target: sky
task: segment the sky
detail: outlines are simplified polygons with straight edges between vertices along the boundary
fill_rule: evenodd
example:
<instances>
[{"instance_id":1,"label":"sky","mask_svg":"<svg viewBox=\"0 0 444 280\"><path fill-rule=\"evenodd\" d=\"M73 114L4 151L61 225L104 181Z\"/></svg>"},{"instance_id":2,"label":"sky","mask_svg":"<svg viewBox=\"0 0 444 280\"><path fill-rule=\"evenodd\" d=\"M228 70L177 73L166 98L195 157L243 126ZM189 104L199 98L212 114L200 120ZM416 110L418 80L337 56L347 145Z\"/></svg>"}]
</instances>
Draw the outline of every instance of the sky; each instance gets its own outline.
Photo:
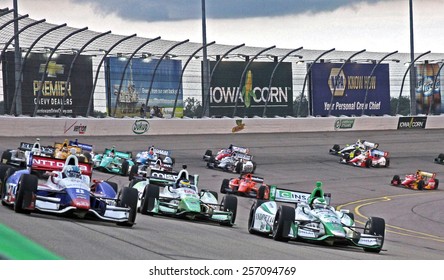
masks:
<instances>
[{"instance_id":1,"label":"sky","mask_svg":"<svg viewBox=\"0 0 444 280\"><path fill-rule=\"evenodd\" d=\"M300 47L305 49L326 50L333 48L346 51L358 51L364 49L377 52L389 52L396 51L410 53L410 31L409 0L204 0L60 0L17 0L19 14L27 14L35 20L44 19L49 23L58 24L66 23L68 26L82 28L87 26L89 30L101 32L112 31L113 34L128 35L136 33L138 37L153 38L160 36L164 40L182 41L188 39L192 42L202 43L202 3L205 3L207 43L214 41L218 44L237 45L244 43L248 46L263 47L275 46L281 48L294 49ZM413 14L414 53L432 52L444 54L444 0L412 0ZM13 0L0 0L0 7L13 8Z\"/></svg>"}]
</instances>

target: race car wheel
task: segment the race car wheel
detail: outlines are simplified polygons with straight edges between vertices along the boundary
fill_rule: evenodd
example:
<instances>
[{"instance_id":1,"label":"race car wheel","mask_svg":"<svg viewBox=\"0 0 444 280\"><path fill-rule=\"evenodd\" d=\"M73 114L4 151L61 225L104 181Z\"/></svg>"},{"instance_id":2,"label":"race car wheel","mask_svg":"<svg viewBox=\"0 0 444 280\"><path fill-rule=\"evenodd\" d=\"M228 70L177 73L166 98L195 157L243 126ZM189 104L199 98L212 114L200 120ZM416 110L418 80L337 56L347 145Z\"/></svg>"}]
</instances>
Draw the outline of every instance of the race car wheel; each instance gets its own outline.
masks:
<instances>
[{"instance_id":1,"label":"race car wheel","mask_svg":"<svg viewBox=\"0 0 444 280\"><path fill-rule=\"evenodd\" d=\"M221 193L225 194L228 191L226 191L229 187L229 179L223 179L220 190Z\"/></svg>"},{"instance_id":2,"label":"race car wheel","mask_svg":"<svg viewBox=\"0 0 444 280\"><path fill-rule=\"evenodd\" d=\"M401 181L399 175L394 175L394 176L391 182L392 185L400 185L401 183Z\"/></svg>"},{"instance_id":3,"label":"race car wheel","mask_svg":"<svg viewBox=\"0 0 444 280\"><path fill-rule=\"evenodd\" d=\"M265 201L263 200L256 200L253 204L250 209L248 223L248 229L249 233L253 234L262 235L268 236L268 233L261 232L257 231L253 228L254 224L254 222L255 214L257 210Z\"/></svg>"},{"instance_id":4,"label":"race car wheel","mask_svg":"<svg viewBox=\"0 0 444 280\"><path fill-rule=\"evenodd\" d=\"M207 157L212 157L212 151L210 150L206 150L205 155L204 153L203 159L205 159Z\"/></svg>"},{"instance_id":5,"label":"race car wheel","mask_svg":"<svg viewBox=\"0 0 444 280\"><path fill-rule=\"evenodd\" d=\"M294 208L284 205L282 205L278 210L275 217L273 225L273 234L272 232L273 239L277 241L288 242L289 238L287 236L290 230L291 223L293 223L295 219L295 212Z\"/></svg>"},{"instance_id":6,"label":"race car wheel","mask_svg":"<svg viewBox=\"0 0 444 280\"><path fill-rule=\"evenodd\" d=\"M1 159L1 163L6 164L8 164L11 160L11 154L10 150L5 150L2 154Z\"/></svg>"},{"instance_id":7,"label":"race car wheel","mask_svg":"<svg viewBox=\"0 0 444 280\"><path fill-rule=\"evenodd\" d=\"M89 152L85 152L84 155L84 156L86 160L85 162L91 164L92 164L92 157L90 153Z\"/></svg>"},{"instance_id":8,"label":"race car wheel","mask_svg":"<svg viewBox=\"0 0 444 280\"><path fill-rule=\"evenodd\" d=\"M364 232L366 234L374 235L382 237L381 246L377 248L364 248L364 251L368 252L372 252L379 253L381 250L383 246L385 234L385 220L381 218L377 217L370 217L366 223L365 225Z\"/></svg>"},{"instance_id":9,"label":"race car wheel","mask_svg":"<svg viewBox=\"0 0 444 280\"><path fill-rule=\"evenodd\" d=\"M438 160L439 158L442 162L444 159L444 153L440 153L438 156Z\"/></svg>"},{"instance_id":10,"label":"race car wheel","mask_svg":"<svg viewBox=\"0 0 444 280\"><path fill-rule=\"evenodd\" d=\"M142 198L142 202L140 212L143 214L149 215L153 215L154 213L152 212L155 206L156 200L160 199L159 198L159 194L160 190L159 191L159 186L151 184L149 184L149 185L145 187L145 190Z\"/></svg>"},{"instance_id":11,"label":"race car wheel","mask_svg":"<svg viewBox=\"0 0 444 280\"><path fill-rule=\"evenodd\" d=\"M10 176L7 176L7 174L11 168L12 167L10 167L6 165L0 165L0 198L2 202L2 205L6 205L6 203L4 200L4 199L6 195L6 179Z\"/></svg>"},{"instance_id":12,"label":"race car wheel","mask_svg":"<svg viewBox=\"0 0 444 280\"><path fill-rule=\"evenodd\" d=\"M417 185L418 190L422 190L424 188L425 184L424 180L420 180Z\"/></svg>"},{"instance_id":13,"label":"race car wheel","mask_svg":"<svg viewBox=\"0 0 444 280\"><path fill-rule=\"evenodd\" d=\"M121 175L126 176L129 174L129 162L126 160L122 163L121 168Z\"/></svg>"},{"instance_id":14,"label":"race car wheel","mask_svg":"<svg viewBox=\"0 0 444 280\"><path fill-rule=\"evenodd\" d=\"M435 190L438 189L439 183L439 179L435 179L435 187L434 188Z\"/></svg>"},{"instance_id":15,"label":"race car wheel","mask_svg":"<svg viewBox=\"0 0 444 280\"><path fill-rule=\"evenodd\" d=\"M235 172L239 174L243 173L242 172L243 166L242 161L241 163L240 161L236 163L235 168Z\"/></svg>"},{"instance_id":16,"label":"race car wheel","mask_svg":"<svg viewBox=\"0 0 444 280\"><path fill-rule=\"evenodd\" d=\"M237 196L227 195L223 197L222 205L222 209L220 210L224 211L228 212L228 211L232 212L232 216L231 221L228 221L222 222L219 224L226 226L233 226L235 222L237 211Z\"/></svg>"},{"instance_id":17,"label":"race car wheel","mask_svg":"<svg viewBox=\"0 0 444 280\"><path fill-rule=\"evenodd\" d=\"M365 163L365 167L368 168L370 168L372 165L372 160L370 159L366 159Z\"/></svg>"},{"instance_id":18,"label":"race car wheel","mask_svg":"<svg viewBox=\"0 0 444 280\"><path fill-rule=\"evenodd\" d=\"M33 202L37 190L38 180L36 176L29 174L22 174L20 178L17 186L16 195L16 199L14 205L14 212L28 214L32 211L26 208L30 208Z\"/></svg>"},{"instance_id":19,"label":"race car wheel","mask_svg":"<svg viewBox=\"0 0 444 280\"><path fill-rule=\"evenodd\" d=\"M390 159L386 159L386 162L385 167L389 167L390 165Z\"/></svg>"},{"instance_id":20,"label":"race car wheel","mask_svg":"<svg viewBox=\"0 0 444 280\"><path fill-rule=\"evenodd\" d=\"M338 144L334 144L332 148L333 151L339 151L340 150L340 146Z\"/></svg>"},{"instance_id":21,"label":"race car wheel","mask_svg":"<svg viewBox=\"0 0 444 280\"><path fill-rule=\"evenodd\" d=\"M257 165L255 161L252 161L253 165L253 171L250 173L253 173L254 175Z\"/></svg>"},{"instance_id":22,"label":"race car wheel","mask_svg":"<svg viewBox=\"0 0 444 280\"><path fill-rule=\"evenodd\" d=\"M265 197L267 188L267 186L261 185L258 190L257 197L257 198L262 200L267 199L269 198L267 196L267 198Z\"/></svg>"},{"instance_id":23,"label":"race car wheel","mask_svg":"<svg viewBox=\"0 0 444 280\"><path fill-rule=\"evenodd\" d=\"M134 179L134 176L138 174L139 166L136 164L135 164L132 166L131 167L129 174L129 179L130 181Z\"/></svg>"},{"instance_id":24,"label":"race car wheel","mask_svg":"<svg viewBox=\"0 0 444 280\"><path fill-rule=\"evenodd\" d=\"M118 198L118 206L130 208L129 216L127 221L123 222L117 222L117 225L122 226L131 227L134 225L137 213L138 193L137 189L127 187L123 187L119 193Z\"/></svg>"}]
</instances>

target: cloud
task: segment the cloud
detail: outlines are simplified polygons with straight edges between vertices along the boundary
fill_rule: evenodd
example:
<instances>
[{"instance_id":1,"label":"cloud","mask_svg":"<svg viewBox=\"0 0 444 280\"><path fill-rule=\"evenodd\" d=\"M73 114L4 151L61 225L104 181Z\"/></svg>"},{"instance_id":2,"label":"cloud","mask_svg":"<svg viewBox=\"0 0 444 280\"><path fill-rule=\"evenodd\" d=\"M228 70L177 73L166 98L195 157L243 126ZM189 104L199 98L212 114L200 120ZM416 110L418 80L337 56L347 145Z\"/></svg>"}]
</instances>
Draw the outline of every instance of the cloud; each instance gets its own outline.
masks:
<instances>
[{"instance_id":1,"label":"cloud","mask_svg":"<svg viewBox=\"0 0 444 280\"><path fill-rule=\"evenodd\" d=\"M385 1L383 0L300 0L296 1L292 0L205 0L207 18L218 19L240 19L256 17L273 17L311 13L315 14L323 12L333 11L339 8L346 7L350 8L357 4L366 3L372 4ZM202 16L201 0L128 0L124 1L120 0L71 0L76 3L84 3L91 4L97 14L106 15L112 13L123 19L134 21L143 21L147 22L164 21L174 21L196 19L200 19Z\"/></svg>"}]
</instances>

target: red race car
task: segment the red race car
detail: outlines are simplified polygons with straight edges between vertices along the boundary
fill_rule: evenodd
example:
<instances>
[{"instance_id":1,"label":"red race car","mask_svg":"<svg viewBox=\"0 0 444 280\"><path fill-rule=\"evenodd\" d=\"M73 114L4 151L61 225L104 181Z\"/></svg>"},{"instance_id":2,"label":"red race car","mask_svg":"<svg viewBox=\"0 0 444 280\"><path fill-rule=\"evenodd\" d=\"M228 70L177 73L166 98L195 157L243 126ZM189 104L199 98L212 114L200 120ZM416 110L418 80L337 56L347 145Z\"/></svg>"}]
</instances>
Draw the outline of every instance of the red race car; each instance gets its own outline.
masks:
<instances>
[{"instance_id":1,"label":"red race car","mask_svg":"<svg viewBox=\"0 0 444 280\"><path fill-rule=\"evenodd\" d=\"M399 175L395 175L391 181L391 185L398 186L404 186L404 187L416 190L434 190L438 189L439 183L439 179L436 178L436 173L432 172L428 172L417 170L416 174L409 174L405 176L404 180L401 180Z\"/></svg>"},{"instance_id":2,"label":"red race car","mask_svg":"<svg viewBox=\"0 0 444 280\"><path fill-rule=\"evenodd\" d=\"M264 179L260 177L254 176L250 173L246 173L237 178L228 179L224 179L221 185L220 193L229 193L237 195L267 200L269 199L270 191L270 187L264 183Z\"/></svg>"}]
</instances>

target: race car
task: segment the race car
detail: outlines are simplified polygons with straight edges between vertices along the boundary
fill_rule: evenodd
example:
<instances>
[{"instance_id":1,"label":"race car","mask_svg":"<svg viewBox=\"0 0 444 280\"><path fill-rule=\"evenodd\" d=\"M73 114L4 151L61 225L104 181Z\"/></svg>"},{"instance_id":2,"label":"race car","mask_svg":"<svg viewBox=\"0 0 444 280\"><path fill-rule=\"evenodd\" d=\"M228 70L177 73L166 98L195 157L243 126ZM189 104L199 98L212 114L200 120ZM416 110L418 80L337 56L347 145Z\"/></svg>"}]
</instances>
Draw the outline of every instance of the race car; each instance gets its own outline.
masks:
<instances>
[{"instance_id":1,"label":"race car","mask_svg":"<svg viewBox=\"0 0 444 280\"><path fill-rule=\"evenodd\" d=\"M228 179L223 179L220 190L220 192L224 194L226 193L255 198L269 200L270 187L264 183L264 178L258 177L259 176L254 176L250 173L248 173L240 176L240 177Z\"/></svg>"},{"instance_id":2,"label":"race car","mask_svg":"<svg viewBox=\"0 0 444 280\"><path fill-rule=\"evenodd\" d=\"M388 152L379 150L377 149L373 149L367 150L363 152L359 149L351 151L349 154L342 155L339 162L342 163L360 167L364 167L368 168L373 167L389 167L390 163L389 154Z\"/></svg>"},{"instance_id":3,"label":"race car","mask_svg":"<svg viewBox=\"0 0 444 280\"><path fill-rule=\"evenodd\" d=\"M436 172L429 172L418 170L413 174L407 174L402 181L399 175L394 175L390 183L391 185L396 186L400 186L411 189L418 190L434 190L438 189L439 184L439 180L436 176Z\"/></svg>"},{"instance_id":4,"label":"race car","mask_svg":"<svg viewBox=\"0 0 444 280\"><path fill-rule=\"evenodd\" d=\"M124 176L128 176L132 166L134 165L134 161L132 159L132 152L127 152L117 151L114 146L110 149L106 148L102 154L96 154L92 160L93 164L93 168L100 171L105 172L123 175Z\"/></svg>"},{"instance_id":5,"label":"race car","mask_svg":"<svg viewBox=\"0 0 444 280\"><path fill-rule=\"evenodd\" d=\"M224 148L220 150L214 155L212 151L210 150L206 150L205 154L203 156L203 160L208 161L209 161L209 159L213 157L214 158L218 161L222 160L224 157L228 157L232 155L235 152L239 152L245 154L249 154L249 149L244 147L236 146L232 144L230 144L228 148Z\"/></svg>"},{"instance_id":6,"label":"race car","mask_svg":"<svg viewBox=\"0 0 444 280\"><path fill-rule=\"evenodd\" d=\"M217 192L204 189L199 191L198 186L198 175L190 175L185 166L179 172L169 171L152 170L150 175L146 178L142 180L138 179L133 179L128 186L138 190L139 194L138 206L140 213L147 215L163 215L167 216L209 221L218 223L221 225L230 227L234 225L237 211L237 196L227 195L223 197L219 204Z\"/></svg>"},{"instance_id":7,"label":"race car","mask_svg":"<svg viewBox=\"0 0 444 280\"><path fill-rule=\"evenodd\" d=\"M444 164L444 153L440 153L434 160L434 162L440 164Z\"/></svg>"},{"instance_id":8,"label":"race car","mask_svg":"<svg viewBox=\"0 0 444 280\"><path fill-rule=\"evenodd\" d=\"M77 156L80 162L91 163L93 155L93 146L88 144L83 143L79 143L77 139L71 140L65 139L63 143L57 142L54 145L54 152L52 156L57 159L61 159L65 160L69 155L74 154Z\"/></svg>"},{"instance_id":9,"label":"race car","mask_svg":"<svg viewBox=\"0 0 444 280\"><path fill-rule=\"evenodd\" d=\"M218 152L216 156L213 156L211 150L207 150L203 158L207 162L206 167L212 169L218 169L229 172L238 173L238 174L245 173L254 173L256 169L256 164L253 160L253 156L249 154L249 149L247 148L230 145L228 149L223 149Z\"/></svg>"},{"instance_id":10,"label":"race car","mask_svg":"<svg viewBox=\"0 0 444 280\"><path fill-rule=\"evenodd\" d=\"M146 151L137 153L135 160L135 164L131 168L129 174L129 179L130 181L135 178L146 177L150 172L151 168L155 169L159 169L167 171L172 171L175 161L171 156L172 152L170 150L160 149L152 146Z\"/></svg>"},{"instance_id":11,"label":"race car","mask_svg":"<svg viewBox=\"0 0 444 280\"><path fill-rule=\"evenodd\" d=\"M330 205L330 197L325 194L319 184L312 193L290 190L284 190L273 187L270 194L271 201L255 200L250 209L248 224L248 230L251 234L255 234L267 236L271 235L274 240L283 242L294 241L305 241L313 243L318 243L330 245L341 245L359 247L365 251L378 253L382 250L385 234L385 220L378 217L371 217L366 221L365 226L358 226L355 222L353 213L345 209L337 210ZM282 202L294 204L293 208L286 204L279 204L276 202Z\"/></svg>"},{"instance_id":12,"label":"race car","mask_svg":"<svg viewBox=\"0 0 444 280\"><path fill-rule=\"evenodd\" d=\"M357 150L366 151L366 150L379 147L379 145L380 144L358 139L354 144L346 144L345 147L342 147L338 144L334 144L333 146L329 151L330 154L338 156L346 156L352 152L353 151Z\"/></svg>"},{"instance_id":13,"label":"race car","mask_svg":"<svg viewBox=\"0 0 444 280\"><path fill-rule=\"evenodd\" d=\"M50 146L42 146L38 137L34 143L21 142L17 149L8 149L2 152L1 163L21 168L26 168L27 159L31 152L35 155L41 156L50 157L54 154L54 147Z\"/></svg>"},{"instance_id":14,"label":"race car","mask_svg":"<svg viewBox=\"0 0 444 280\"><path fill-rule=\"evenodd\" d=\"M1 194L1 201L4 206L10 206L18 213L22 213L29 214L33 212L56 214L81 218L87 218L92 217L106 221L115 222L117 225L131 227L134 225L137 212L137 208L138 192L132 188L124 187L119 191L116 182L101 181L95 182L91 185L90 177L82 174L79 164L78 159L74 154L67 157L63 168L52 171L46 182L40 184L37 177L31 174L29 169L18 170L13 167L7 167L5 171L5 165L0 166Z\"/></svg>"}]
</instances>

